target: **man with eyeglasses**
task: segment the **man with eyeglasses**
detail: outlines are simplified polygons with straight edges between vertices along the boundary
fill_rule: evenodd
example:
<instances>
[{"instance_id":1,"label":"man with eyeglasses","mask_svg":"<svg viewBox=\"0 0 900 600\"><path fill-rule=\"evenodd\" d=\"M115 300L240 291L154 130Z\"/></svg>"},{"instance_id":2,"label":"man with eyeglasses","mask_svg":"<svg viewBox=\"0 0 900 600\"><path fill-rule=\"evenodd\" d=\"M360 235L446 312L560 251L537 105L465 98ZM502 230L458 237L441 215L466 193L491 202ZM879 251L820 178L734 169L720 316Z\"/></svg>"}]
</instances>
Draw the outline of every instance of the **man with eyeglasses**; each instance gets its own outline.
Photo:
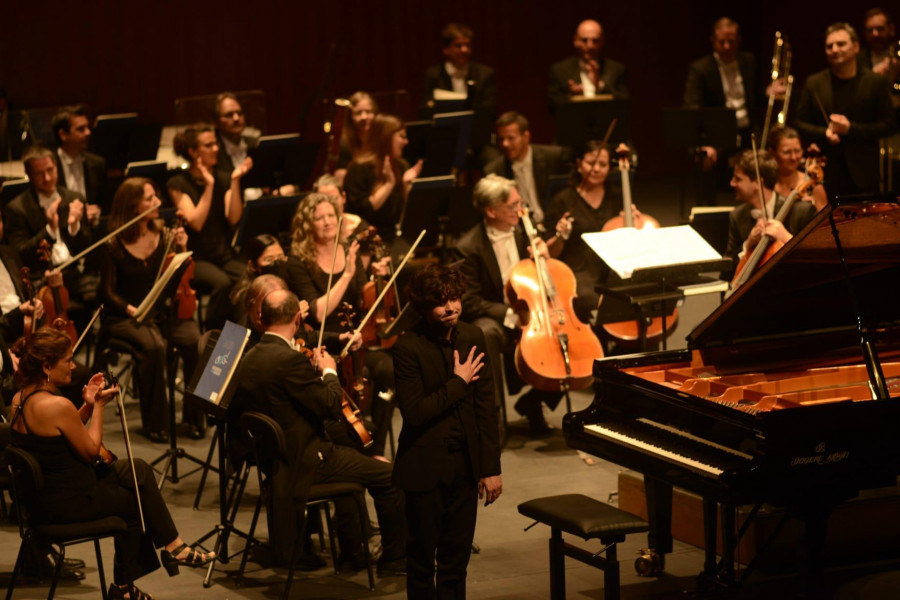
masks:
<instances>
[{"instance_id":1,"label":"man with eyeglasses","mask_svg":"<svg viewBox=\"0 0 900 600\"><path fill-rule=\"evenodd\" d=\"M236 165L241 165L248 155L248 150L255 145L258 138L258 131L256 136L252 135L246 124L246 119L241 105L234 94L230 92L223 92L217 96L215 104L216 108L215 114L216 134L219 144L219 153L217 165L217 169L227 172L229 177Z\"/></svg>"}]
</instances>

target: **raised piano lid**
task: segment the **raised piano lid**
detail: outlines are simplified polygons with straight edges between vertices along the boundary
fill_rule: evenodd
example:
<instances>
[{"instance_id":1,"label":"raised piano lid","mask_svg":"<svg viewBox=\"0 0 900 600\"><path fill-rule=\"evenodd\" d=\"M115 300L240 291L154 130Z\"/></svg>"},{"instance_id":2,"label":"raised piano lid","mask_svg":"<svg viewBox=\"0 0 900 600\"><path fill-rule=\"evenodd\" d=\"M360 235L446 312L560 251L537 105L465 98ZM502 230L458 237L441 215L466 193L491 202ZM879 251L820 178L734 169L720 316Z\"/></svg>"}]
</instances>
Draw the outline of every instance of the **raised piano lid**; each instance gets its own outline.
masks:
<instances>
[{"instance_id":1,"label":"raised piano lid","mask_svg":"<svg viewBox=\"0 0 900 600\"><path fill-rule=\"evenodd\" d=\"M872 331L875 344L881 359L900 355L900 198L874 201L871 197L830 204L740 288L688 335L688 347L719 374L828 365L863 360L857 318L861 315ZM859 316L850 295L832 229L832 215L847 262L860 310Z\"/></svg>"}]
</instances>

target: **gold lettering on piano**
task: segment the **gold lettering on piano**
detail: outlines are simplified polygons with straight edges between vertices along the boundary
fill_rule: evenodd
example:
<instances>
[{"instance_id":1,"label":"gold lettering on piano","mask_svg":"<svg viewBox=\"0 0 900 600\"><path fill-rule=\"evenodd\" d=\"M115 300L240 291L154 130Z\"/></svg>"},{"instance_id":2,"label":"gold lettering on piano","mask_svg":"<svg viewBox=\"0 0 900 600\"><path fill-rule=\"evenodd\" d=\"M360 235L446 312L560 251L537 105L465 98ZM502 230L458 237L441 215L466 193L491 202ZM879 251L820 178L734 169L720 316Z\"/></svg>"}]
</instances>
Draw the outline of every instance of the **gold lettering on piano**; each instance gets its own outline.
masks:
<instances>
[{"instance_id":1,"label":"gold lettering on piano","mask_svg":"<svg viewBox=\"0 0 900 600\"><path fill-rule=\"evenodd\" d=\"M825 454L825 452L814 456L794 457L790 462L790 466L795 467L813 465L824 465L843 461L849 459L850 455L850 450L842 450Z\"/></svg>"}]
</instances>

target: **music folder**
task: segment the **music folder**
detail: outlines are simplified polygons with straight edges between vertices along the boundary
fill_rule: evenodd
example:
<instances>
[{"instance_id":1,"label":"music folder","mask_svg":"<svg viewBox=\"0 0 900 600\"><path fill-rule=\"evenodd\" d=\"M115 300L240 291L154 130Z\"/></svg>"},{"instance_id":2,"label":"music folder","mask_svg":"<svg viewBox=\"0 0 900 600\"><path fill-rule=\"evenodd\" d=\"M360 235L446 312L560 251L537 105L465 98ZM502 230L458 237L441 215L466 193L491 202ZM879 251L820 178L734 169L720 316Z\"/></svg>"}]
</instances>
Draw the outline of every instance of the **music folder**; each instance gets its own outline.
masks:
<instances>
[{"instance_id":1,"label":"music folder","mask_svg":"<svg viewBox=\"0 0 900 600\"><path fill-rule=\"evenodd\" d=\"M214 416L222 417L235 390L232 381L250 337L250 330L227 320L214 345L211 340L204 349L200 361L201 368L196 371L188 384L186 398L206 401L200 405Z\"/></svg>"}]
</instances>

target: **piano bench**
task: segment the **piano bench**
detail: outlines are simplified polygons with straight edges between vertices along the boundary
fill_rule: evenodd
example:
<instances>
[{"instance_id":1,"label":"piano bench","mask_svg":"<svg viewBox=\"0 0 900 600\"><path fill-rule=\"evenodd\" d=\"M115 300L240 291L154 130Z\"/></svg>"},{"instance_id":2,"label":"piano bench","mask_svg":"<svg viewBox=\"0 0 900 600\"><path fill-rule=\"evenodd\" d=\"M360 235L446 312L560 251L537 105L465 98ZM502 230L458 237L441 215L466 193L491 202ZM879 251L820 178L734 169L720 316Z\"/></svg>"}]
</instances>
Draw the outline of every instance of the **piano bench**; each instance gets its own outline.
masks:
<instances>
[{"instance_id":1,"label":"piano bench","mask_svg":"<svg viewBox=\"0 0 900 600\"><path fill-rule=\"evenodd\" d=\"M569 557L602 570L604 574L604 600L619 600L619 563L617 558L616 543L624 541L626 534L646 532L649 528L648 523L635 515L581 494L569 494L534 499L518 505L518 512L536 521L545 524L551 526L551 537L549 541L551 600L564 600L566 596L565 587L565 556ZM595 553L565 542L562 537L562 531L586 539L599 538L604 548ZM606 557L598 556L605 551Z\"/></svg>"}]
</instances>

